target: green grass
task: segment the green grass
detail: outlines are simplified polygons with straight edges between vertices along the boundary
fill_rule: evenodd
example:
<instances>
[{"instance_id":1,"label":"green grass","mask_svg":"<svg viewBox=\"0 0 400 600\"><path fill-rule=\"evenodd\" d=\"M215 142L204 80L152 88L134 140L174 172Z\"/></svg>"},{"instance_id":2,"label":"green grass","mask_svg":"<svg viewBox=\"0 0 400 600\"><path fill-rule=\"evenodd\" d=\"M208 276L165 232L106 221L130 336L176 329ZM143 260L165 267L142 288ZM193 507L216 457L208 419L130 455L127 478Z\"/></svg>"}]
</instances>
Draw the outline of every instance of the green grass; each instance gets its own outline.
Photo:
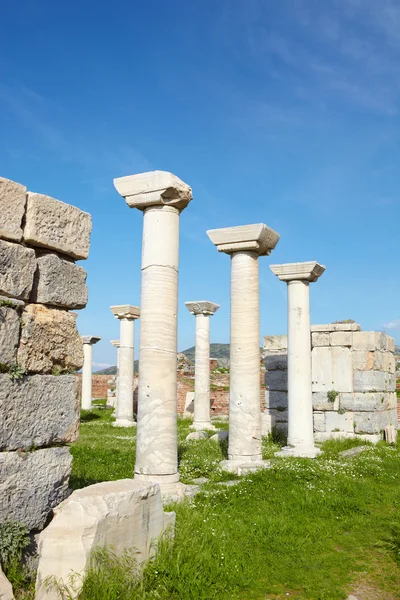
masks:
<instances>
[{"instance_id":1,"label":"green grass","mask_svg":"<svg viewBox=\"0 0 400 600\"><path fill-rule=\"evenodd\" d=\"M187 501L173 507L177 514L175 539L162 541L156 559L148 564L141 578L134 577L137 569L131 554L121 558L114 557L111 551L98 555L85 581L81 600L148 600L153 599L192 600L255 600L293 598L300 600L343 600L360 585L367 586L369 595L360 596L360 600L390 600L400 598L400 448L380 444L351 459L340 458L339 451L359 444L359 440L329 441L322 446L326 453L316 460L300 459L273 459L271 469L243 478L234 488L218 485L221 480L234 478L219 470L219 461L226 457L226 443L219 444L205 440L185 442L191 421L178 419L180 468L183 481L189 483L201 475L209 479L192 503ZM98 481L132 477L135 452L135 429L113 428L109 409L97 409L83 415L80 440L71 446L74 458L72 484L76 488ZM270 459L281 445L273 437L263 440L263 456ZM226 428L228 423L222 422L217 425Z\"/></svg>"}]
</instances>

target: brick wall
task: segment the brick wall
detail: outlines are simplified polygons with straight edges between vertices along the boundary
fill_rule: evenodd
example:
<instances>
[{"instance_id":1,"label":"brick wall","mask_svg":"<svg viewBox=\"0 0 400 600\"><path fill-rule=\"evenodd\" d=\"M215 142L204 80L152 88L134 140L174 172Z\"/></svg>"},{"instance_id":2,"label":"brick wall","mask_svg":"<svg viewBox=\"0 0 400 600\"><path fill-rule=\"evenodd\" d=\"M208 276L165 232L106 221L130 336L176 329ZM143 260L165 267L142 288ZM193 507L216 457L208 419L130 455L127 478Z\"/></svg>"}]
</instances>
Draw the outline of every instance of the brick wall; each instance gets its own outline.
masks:
<instances>
[{"instance_id":1,"label":"brick wall","mask_svg":"<svg viewBox=\"0 0 400 600\"><path fill-rule=\"evenodd\" d=\"M92 377L92 394L93 398L99 399L103 399L107 398L108 381L112 377L109 375L98 375L94 374ZM83 374L79 373L76 375L79 381L79 393L81 398L82 379L82 375Z\"/></svg>"}]
</instances>

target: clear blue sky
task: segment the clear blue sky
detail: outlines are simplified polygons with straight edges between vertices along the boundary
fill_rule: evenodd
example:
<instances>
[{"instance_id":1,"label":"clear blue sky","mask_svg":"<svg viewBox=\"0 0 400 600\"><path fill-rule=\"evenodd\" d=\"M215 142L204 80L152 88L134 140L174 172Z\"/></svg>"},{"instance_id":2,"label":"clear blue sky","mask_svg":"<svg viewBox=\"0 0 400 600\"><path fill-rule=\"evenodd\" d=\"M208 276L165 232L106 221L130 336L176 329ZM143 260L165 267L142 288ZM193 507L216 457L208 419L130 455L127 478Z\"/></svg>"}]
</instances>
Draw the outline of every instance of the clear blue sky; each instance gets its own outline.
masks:
<instances>
[{"instance_id":1,"label":"clear blue sky","mask_svg":"<svg viewBox=\"0 0 400 600\"><path fill-rule=\"evenodd\" d=\"M326 265L326 273L311 287L312 323L323 323L352 317L366 329L387 329L400 342L399 226L400 90L400 3L390 0L211 0L99 1L3 0L0 43L0 174L25 184L32 191L44 193L77 206L93 215L91 255L84 265L88 272L89 302L78 318L79 333L99 335L104 339L94 349L95 368L115 363L115 350L108 341L119 336L119 323L110 315L110 304L140 304L141 212L129 209L113 187L112 178L154 169L171 171L193 187L194 199L182 215L179 310L179 350L194 345L194 319L183 306L186 300L207 299L221 304L220 310L212 319L212 342L229 342L229 257L219 254L206 236L206 229L264 221L282 235L273 255L260 259L261 335L286 332L286 286L268 270L271 263L316 260Z\"/></svg>"}]
</instances>

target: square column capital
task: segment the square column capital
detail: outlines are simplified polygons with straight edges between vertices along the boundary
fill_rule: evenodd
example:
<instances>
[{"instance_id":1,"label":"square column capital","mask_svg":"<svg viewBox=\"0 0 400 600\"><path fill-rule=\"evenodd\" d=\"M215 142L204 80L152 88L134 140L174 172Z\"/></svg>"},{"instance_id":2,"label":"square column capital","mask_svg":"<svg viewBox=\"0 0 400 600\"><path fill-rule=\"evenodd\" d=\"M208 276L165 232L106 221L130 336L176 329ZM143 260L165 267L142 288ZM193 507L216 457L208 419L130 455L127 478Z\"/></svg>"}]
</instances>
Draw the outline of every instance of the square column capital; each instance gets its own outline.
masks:
<instances>
[{"instance_id":1,"label":"square column capital","mask_svg":"<svg viewBox=\"0 0 400 600\"><path fill-rule=\"evenodd\" d=\"M310 262L287 263L284 264L270 265L271 271L282 281L288 282L292 281L301 280L311 282L315 282L323 273L326 267L314 261L308 261Z\"/></svg>"},{"instance_id":2,"label":"square column capital","mask_svg":"<svg viewBox=\"0 0 400 600\"><path fill-rule=\"evenodd\" d=\"M101 340L101 337L99 337L87 335L88 336L81 336L82 342L84 344L94 345L95 344Z\"/></svg>"},{"instance_id":3,"label":"square column capital","mask_svg":"<svg viewBox=\"0 0 400 600\"><path fill-rule=\"evenodd\" d=\"M280 238L278 233L264 224L261 223L257 224L247 225L217 229L207 231L207 234L210 239L217 247L218 251L230 254L241 251L251 251L255 252L260 256L269 255L276 246Z\"/></svg>"},{"instance_id":4,"label":"square column capital","mask_svg":"<svg viewBox=\"0 0 400 600\"><path fill-rule=\"evenodd\" d=\"M196 315L206 315L211 316L219 309L220 305L209 301L193 301L191 302L186 302L185 305L188 309L191 314Z\"/></svg>"},{"instance_id":5,"label":"square column capital","mask_svg":"<svg viewBox=\"0 0 400 600\"><path fill-rule=\"evenodd\" d=\"M120 340L111 340L110 342L114 347L119 348L120 346Z\"/></svg>"},{"instance_id":6,"label":"square column capital","mask_svg":"<svg viewBox=\"0 0 400 600\"><path fill-rule=\"evenodd\" d=\"M190 186L171 173L163 171L152 171L144 173L122 177L114 179L114 185L119 194L124 197L129 207L136 208L143 210L150 206L165 205L172 206L180 210L184 209L192 199L192 190Z\"/></svg>"},{"instance_id":7,"label":"square column capital","mask_svg":"<svg viewBox=\"0 0 400 600\"><path fill-rule=\"evenodd\" d=\"M110 307L110 309L116 319L125 319L134 320L140 318L140 308L136 306L128 305L115 305Z\"/></svg>"}]
</instances>

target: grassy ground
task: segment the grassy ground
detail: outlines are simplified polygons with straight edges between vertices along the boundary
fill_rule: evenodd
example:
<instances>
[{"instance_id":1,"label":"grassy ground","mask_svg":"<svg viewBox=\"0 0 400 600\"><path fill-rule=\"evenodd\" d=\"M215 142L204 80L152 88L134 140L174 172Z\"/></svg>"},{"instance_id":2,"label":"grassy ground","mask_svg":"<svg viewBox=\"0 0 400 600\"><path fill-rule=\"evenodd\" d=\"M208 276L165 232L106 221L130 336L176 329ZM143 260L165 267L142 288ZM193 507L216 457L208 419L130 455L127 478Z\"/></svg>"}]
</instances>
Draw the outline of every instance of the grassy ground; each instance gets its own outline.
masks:
<instances>
[{"instance_id":1,"label":"grassy ground","mask_svg":"<svg viewBox=\"0 0 400 600\"><path fill-rule=\"evenodd\" d=\"M359 442L352 440L325 443L325 454L317 459L273 459L272 468L243 478L234 487L218 484L231 477L219 470L219 461L226 457L226 446L208 441L185 442L191 421L181 420L179 424L179 450L182 481L190 483L199 476L210 478L192 503L188 502L172 507L178 513L174 543L164 540L156 559L148 565L139 581L134 579L135 565L131 555L118 560L102 553L86 580L81 600L181 599L186 600L250 600L295 598L299 600L341 600L352 592L360 600L400 600L400 448L380 444L351 459L339 458L338 452ZM132 477L135 451L135 430L112 427L110 410L97 409L83 415L80 440L71 446L74 459L71 486L77 488L99 481ZM265 458L271 457L279 444L265 439L263 449Z\"/></svg>"}]
</instances>

